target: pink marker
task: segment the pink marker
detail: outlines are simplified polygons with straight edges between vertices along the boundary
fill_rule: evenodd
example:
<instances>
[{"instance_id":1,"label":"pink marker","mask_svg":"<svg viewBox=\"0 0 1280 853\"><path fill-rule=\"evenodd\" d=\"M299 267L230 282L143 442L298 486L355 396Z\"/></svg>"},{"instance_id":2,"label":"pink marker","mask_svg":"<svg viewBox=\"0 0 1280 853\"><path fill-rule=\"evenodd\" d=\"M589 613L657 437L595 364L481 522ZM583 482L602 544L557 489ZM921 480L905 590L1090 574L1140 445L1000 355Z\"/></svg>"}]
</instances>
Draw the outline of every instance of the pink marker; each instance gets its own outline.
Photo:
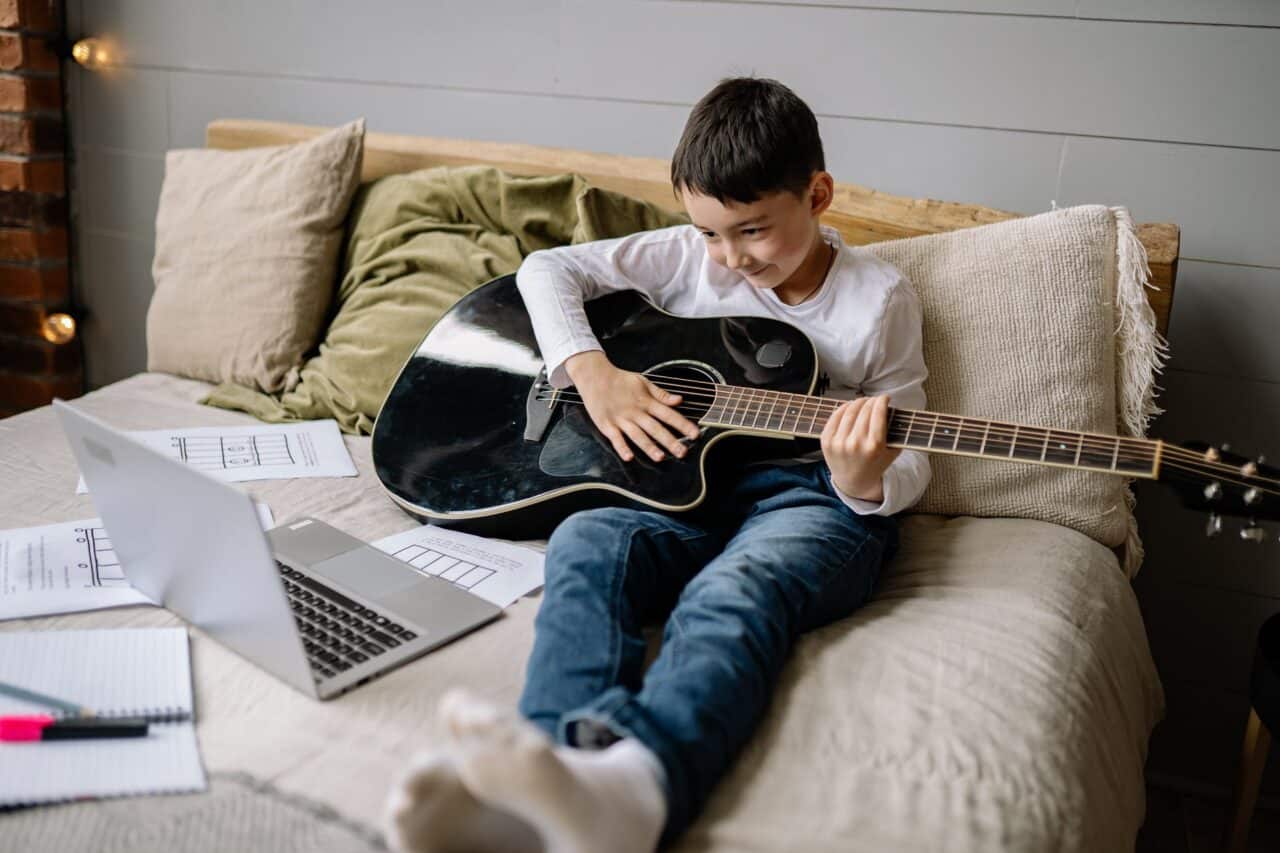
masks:
<instances>
[{"instance_id":1,"label":"pink marker","mask_svg":"<svg viewBox=\"0 0 1280 853\"><path fill-rule=\"evenodd\" d=\"M141 718L79 718L59 719L49 715L0 716L0 741L13 742L24 742L44 740L99 738L139 737L148 734L148 722Z\"/></svg>"}]
</instances>

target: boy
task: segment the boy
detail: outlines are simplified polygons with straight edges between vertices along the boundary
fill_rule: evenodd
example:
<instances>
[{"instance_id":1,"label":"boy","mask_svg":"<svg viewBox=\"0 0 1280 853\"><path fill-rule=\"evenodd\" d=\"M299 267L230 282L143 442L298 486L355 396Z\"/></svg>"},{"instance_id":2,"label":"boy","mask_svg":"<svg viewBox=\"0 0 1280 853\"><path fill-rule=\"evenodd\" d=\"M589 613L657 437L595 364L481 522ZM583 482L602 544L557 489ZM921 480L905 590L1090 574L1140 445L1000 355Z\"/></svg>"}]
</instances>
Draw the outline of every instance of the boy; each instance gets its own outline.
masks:
<instances>
[{"instance_id":1,"label":"boy","mask_svg":"<svg viewBox=\"0 0 1280 853\"><path fill-rule=\"evenodd\" d=\"M672 160L672 182L694 224L531 254L516 277L554 385L577 386L591 418L625 461L640 451L659 461L668 453L681 457L699 429L676 409L681 398L611 364L584 319L583 301L624 287L640 290L663 309L680 316L756 315L785 320L808 333L830 382L828 396L846 398L822 430L820 459L783 460L743 467L719 485L716 500L678 518L646 510L611 508L577 513L558 526L547 545L545 588L518 716L457 690L445 696L439 709L448 748L420 759L390 799L389 837L401 849L644 853L676 838L694 819L768 708L770 692L798 634L847 616L868 599L883 564L897 548L895 513L916 502L930 479L925 455L886 447L888 399L908 408L924 406L920 308L902 273L818 223L834 196L814 116L802 100L776 80L724 80L695 106ZM665 621L662 649L646 673L642 625Z\"/></svg>"}]
</instances>

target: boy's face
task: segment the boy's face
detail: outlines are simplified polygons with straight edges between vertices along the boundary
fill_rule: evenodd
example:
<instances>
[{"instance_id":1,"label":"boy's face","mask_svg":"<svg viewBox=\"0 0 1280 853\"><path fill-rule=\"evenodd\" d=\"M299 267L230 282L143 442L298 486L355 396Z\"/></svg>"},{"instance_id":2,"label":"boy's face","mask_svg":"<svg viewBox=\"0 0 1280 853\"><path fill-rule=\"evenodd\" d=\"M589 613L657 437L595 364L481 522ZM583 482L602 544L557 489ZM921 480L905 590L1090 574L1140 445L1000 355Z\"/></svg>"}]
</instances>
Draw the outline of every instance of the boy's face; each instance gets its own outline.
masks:
<instances>
[{"instance_id":1,"label":"boy's face","mask_svg":"<svg viewBox=\"0 0 1280 853\"><path fill-rule=\"evenodd\" d=\"M784 288L802 292L817 283L797 280L813 273L813 254L818 248L818 216L830 205L831 178L827 172L816 173L802 196L785 191L776 192L746 204L731 201L723 202L682 188L680 197L693 223L704 236L709 254L713 261L740 274L753 286L764 289Z\"/></svg>"}]
</instances>

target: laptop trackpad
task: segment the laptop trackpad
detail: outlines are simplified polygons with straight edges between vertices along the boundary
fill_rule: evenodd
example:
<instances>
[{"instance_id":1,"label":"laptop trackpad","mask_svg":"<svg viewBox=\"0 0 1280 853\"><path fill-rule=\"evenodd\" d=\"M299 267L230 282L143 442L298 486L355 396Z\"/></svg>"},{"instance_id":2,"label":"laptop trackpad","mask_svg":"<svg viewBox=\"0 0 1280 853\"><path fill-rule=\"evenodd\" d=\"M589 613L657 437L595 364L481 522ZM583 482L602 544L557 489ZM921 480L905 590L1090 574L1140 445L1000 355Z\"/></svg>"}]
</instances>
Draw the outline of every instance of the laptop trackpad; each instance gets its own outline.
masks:
<instances>
[{"instance_id":1,"label":"laptop trackpad","mask_svg":"<svg viewBox=\"0 0 1280 853\"><path fill-rule=\"evenodd\" d=\"M329 578L347 588L369 598L379 598L422 582L422 576L401 562L370 547L364 547L353 550L313 565L311 570Z\"/></svg>"}]
</instances>

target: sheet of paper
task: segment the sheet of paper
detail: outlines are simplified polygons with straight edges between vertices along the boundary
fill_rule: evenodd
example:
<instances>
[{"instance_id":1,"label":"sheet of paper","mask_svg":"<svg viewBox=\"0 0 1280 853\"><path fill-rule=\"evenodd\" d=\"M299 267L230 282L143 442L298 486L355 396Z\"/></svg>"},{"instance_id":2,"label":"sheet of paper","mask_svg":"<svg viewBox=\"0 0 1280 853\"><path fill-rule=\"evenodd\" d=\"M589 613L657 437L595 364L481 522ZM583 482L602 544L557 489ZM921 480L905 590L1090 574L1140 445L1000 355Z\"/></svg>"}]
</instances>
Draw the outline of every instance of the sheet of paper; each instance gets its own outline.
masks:
<instances>
[{"instance_id":1,"label":"sheet of paper","mask_svg":"<svg viewBox=\"0 0 1280 853\"><path fill-rule=\"evenodd\" d=\"M541 587L544 579L544 555L536 550L502 541L476 536L431 525L424 526L375 541L374 546L412 566L420 572L443 578L501 607L505 608L521 597Z\"/></svg>"},{"instance_id":2,"label":"sheet of paper","mask_svg":"<svg viewBox=\"0 0 1280 853\"><path fill-rule=\"evenodd\" d=\"M143 443L224 480L234 482L268 479L284 479L310 477L355 477L357 472L334 419L287 424L237 427L214 427L137 431L127 433ZM86 493L87 489L82 478L77 487L77 493Z\"/></svg>"},{"instance_id":3,"label":"sheet of paper","mask_svg":"<svg viewBox=\"0 0 1280 853\"><path fill-rule=\"evenodd\" d=\"M130 585L100 518L92 518L37 527L0 530L0 620L107 608L118 606L153 603ZM264 503L255 503L264 530L274 526L271 510Z\"/></svg>"}]
</instances>

